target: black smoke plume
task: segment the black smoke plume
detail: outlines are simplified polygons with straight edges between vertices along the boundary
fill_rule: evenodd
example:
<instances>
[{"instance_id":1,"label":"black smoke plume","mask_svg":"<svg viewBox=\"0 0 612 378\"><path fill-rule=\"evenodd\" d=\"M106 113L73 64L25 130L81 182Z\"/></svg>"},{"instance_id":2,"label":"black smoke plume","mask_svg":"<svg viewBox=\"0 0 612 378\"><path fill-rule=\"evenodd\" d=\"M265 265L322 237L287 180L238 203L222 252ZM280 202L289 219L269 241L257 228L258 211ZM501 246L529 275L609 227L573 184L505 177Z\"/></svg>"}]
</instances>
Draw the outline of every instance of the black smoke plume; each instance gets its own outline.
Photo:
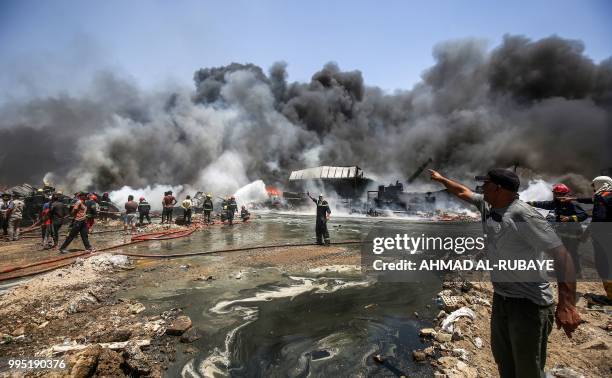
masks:
<instances>
[{"instance_id":1,"label":"black smoke plume","mask_svg":"<svg viewBox=\"0 0 612 378\"><path fill-rule=\"evenodd\" d=\"M276 63L266 72L256 65L234 63L221 67L199 69L194 75L195 90L185 89L148 93L108 72L100 75L88 92L78 97L65 95L7 103L0 109L0 184L37 183L49 172L67 188L105 190L127 185L138 187L155 184L179 185L231 191L253 180L262 179L268 184L283 184L290 171L314 165L359 165L369 174L383 180L405 179L424 161L431 157L437 168L461 180L495 167L517 164L545 177L572 176L572 180L589 179L612 164L612 58L595 64L585 53L583 43L554 36L535 41L519 36L506 36L501 45L489 52L483 42L471 39L440 43L433 50L436 63L422 74L422 81L409 90L389 94L365 83L360 71L343 71L334 63L328 63L306 83L289 82L285 63Z\"/></svg>"}]
</instances>

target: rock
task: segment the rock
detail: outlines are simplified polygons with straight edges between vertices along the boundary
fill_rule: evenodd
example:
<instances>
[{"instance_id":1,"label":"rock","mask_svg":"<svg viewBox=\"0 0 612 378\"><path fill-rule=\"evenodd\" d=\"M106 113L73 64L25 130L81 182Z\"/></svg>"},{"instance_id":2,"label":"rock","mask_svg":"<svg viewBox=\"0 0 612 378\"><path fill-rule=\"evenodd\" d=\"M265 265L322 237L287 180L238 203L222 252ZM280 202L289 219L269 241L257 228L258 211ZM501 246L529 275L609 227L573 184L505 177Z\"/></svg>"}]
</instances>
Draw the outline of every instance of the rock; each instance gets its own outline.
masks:
<instances>
[{"instance_id":1,"label":"rock","mask_svg":"<svg viewBox=\"0 0 612 378\"><path fill-rule=\"evenodd\" d=\"M144 305L142 303L138 303L137 301L137 303L130 305L129 308L130 313L135 314L137 314L145 310L146 309Z\"/></svg>"},{"instance_id":2,"label":"rock","mask_svg":"<svg viewBox=\"0 0 612 378\"><path fill-rule=\"evenodd\" d=\"M435 353L435 348L432 346L426 348L422 351L429 357L433 357Z\"/></svg>"},{"instance_id":3,"label":"rock","mask_svg":"<svg viewBox=\"0 0 612 378\"><path fill-rule=\"evenodd\" d=\"M414 350L413 349L412 355L414 360L420 362L422 362L426 360L427 359L427 355L424 351Z\"/></svg>"},{"instance_id":4,"label":"rock","mask_svg":"<svg viewBox=\"0 0 612 378\"><path fill-rule=\"evenodd\" d=\"M68 303L66 311L69 314L77 313L86 311L90 305L98 303L98 299L89 293L80 293Z\"/></svg>"},{"instance_id":5,"label":"rock","mask_svg":"<svg viewBox=\"0 0 612 378\"><path fill-rule=\"evenodd\" d=\"M452 339L452 335L447 333L439 332L435 335L436 342L437 341L441 343L450 342Z\"/></svg>"},{"instance_id":6,"label":"rock","mask_svg":"<svg viewBox=\"0 0 612 378\"><path fill-rule=\"evenodd\" d=\"M584 343L578 346L579 349L585 350L589 349L602 350L607 350L610 348L609 347L605 341L600 339L596 339Z\"/></svg>"},{"instance_id":7,"label":"rock","mask_svg":"<svg viewBox=\"0 0 612 378\"><path fill-rule=\"evenodd\" d=\"M473 287L473 284L471 282L467 281L466 281L462 283L460 289L462 292L466 292L470 291Z\"/></svg>"},{"instance_id":8,"label":"rock","mask_svg":"<svg viewBox=\"0 0 612 378\"><path fill-rule=\"evenodd\" d=\"M92 376L95 372L99 357L102 352L102 347L96 344L88 347L84 350L78 354L76 362L72 368L70 375L73 378L83 378Z\"/></svg>"},{"instance_id":9,"label":"rock","mask_svg":"<svg viewBox=\"0 0 612 378\"><path fill-rule=\"evenodd\" d=\"M193 327L189 329L180 337L180 342L185 343L191 343L203 337L203 332L199 329L197 327Z\"/></svg>"},{"instance_id":10,"label":"rock","mask_svg":"<svg viewBox=\"0 0 612 378\"><path fill-rule=\"evenodd\" d=\"M146 357L141 350L139 346L133 343L128 343L123 353L123 356L125 360L125 363L131 374L129 375L135 376L148 375L151 371L151 367L148 362Z\"/></svg>"},{"instance_id":11,"label":"rock","mask_svg":"<svg viewBox=\"0 0 612 378\"><path fill-rule=\"evenodd\" d=\"M475 346L480 349L483 345L482 339L479 337L475 337L472 341Z\"/></svg>"},{"instance_id":12,"label":"rock","mask_svg":"<svg viewBox=\"0 0 612 378\"><path fill-rule=\"evenodd\" d=\"M124 360L121 354L110 349L103 348L100 354L98 359L98 363L96 369L96 376L103 377L120 377L125 375L121 368L124 362Z\"/></svg>"},{"instance_id":13,"label":"rock","mask_svg":"<svg viewBox=\"0 0 612 378\"><path fill-rule=\"evenodd\" d=\"M164 322L163 320L159 319L157 320L148 322L144 324L143 328L145 332L159 336L163 335L165 333Z\"/></svg>"},{"instance_id":14,"label":"rock","mask_svg":"<svg viewBox=\"0 0 612 378\"><path fill-rule=\"evenodd\" d=\"M477 378L478 374L476 369L467 365L467 364L461 361L458 361L456 367L457 370L462 373L460 377L469 378Z\"/></svg>"},{"instance_id":15,"label":"rock","mask_svg":"<svg viewBox=\"0 0 612 378\"><path fill-rule=\"evenodd\" d=\"M44 322L39 325L38 326L39 329L41 329L45 327L49 324L49 321L46 321Z\"/></svg>"},{"instance_id":16,"label":"rock","mask_svg":"<svg viewBox=\"0 0 612 378\"><path fill-rule=\"evenodd\" d=\"M415 311L414 314L414 315L417 319L419 316L418 312Z\"/></svg>"},{"instance_id":17,"label":"rock","mask_svg":"<svg viewBox=\"0 0 612 378\"><path fill-rule=\"evenodd\" d=\"M567 367L554 367L556 368L550 370L549 372L552 376L560 378L584 378L584 375L581 374Z\"/></svg>"},{"instance_id":18,"label":"rock","mask_svg":"<svg viewBox=\"0 0 612 378\"><path fill-rule=\"evenodd\" d=\"M15 329L12 334L15 337L20 336L25 334L25 327L22 326Z\"/></svg>"},{"instance_id":19,"label":"rock","mask_svg":"<svg viewBox=\"0 0 612 378\"><path fill-rule=\"evenodd\" d=\"M450 369L454 368L458 361L457 359L458 358L445 356L446 357L439 357L437 361L440 366L445 369Z\"/></svg>"},{"instance_id":20,"label":"rock","mask_svg":"<svg viewBox=\"0 0 612 378\"><path fill-rule=\"evenodd\" d=\"M436 320L439 320L446 317L447 315L447 313L443 310L441 310L436 317Z\"/></svg>"},{"instance_id":21,"label":"rock","mask_svg":"<svg viewBox=\"0 0 612 378\"><path fill-rule=\"evenodd\" d=\"M363 307L367 310L375 308L379 305L375 304L369 304Z\"/></svg>"},{"instance_id":22,"label":"rock","mask_svg":"<svg viewBox=\"0 0 612 378\"><path fill-rule=\"evenodd\" d=\"M211 275L207 276L202 276L195 279L195 281L211 281L216 279Z\"/></svg>"},{"instance_id":23,"label":"rock","mask_svg":"<svg viewBox=\"0 0 612 378\"><path fill-rule=\"evenodd\" d=\"M192 326L192 320L187 316L182 315L178 317L168 325L166 329L166 333L170 335L180 336Z\"/></svg>"},{"instance_id":24,"label":"rock","mask_svg":"<svg viewBox=\"0 0 612 378\"><path fill-rule=\"evenodd\" d=\"M132 334L131 330L124 328L119 328L117 329L113 329L109 332L101 336L99 342L123 342L129 340Z\"/></svg>"},{"instance_id":25,"label":"rock","mask_svg":"<svg viewBox=\"0 0 612 378\"><path fill-rule=\"evenodd\" d=\"M466 361L468 360L468 354L469 354L466 349L460 348L455 348L452 350L452 354L454 357L458 357L463 360Z\"/></svg>"},{"instance_id":26,"label":"rock","mask_svg":"<svg viewBox=\"0 0 612 378\"><path fill-rule=\"evenodd\" d=\"M452 341L458 341L463 339L463 335L459 327L455 327L455 329L452 334Z\"/></svg>"},{"instance_id":27,"label":"rock","mask_svg":"<svg viewBox=\"0 0 612 378\"><path fill-rule=\"evenodd\" d=\"M435 337L436 335L436 331L432 328L425 328L420 330L420 336L423 337Z\"/></svg>"},{"instance_id":28,"label":"rock","mask_svg":"<svg viewBox=\"0 0 612 378\"><path fill-rule=\"evenodd\" d=\"M193 354L197 352L197 349L193 347L190 346L184 349L184 353L189 354Z\"/></svg>"}]
</instances>

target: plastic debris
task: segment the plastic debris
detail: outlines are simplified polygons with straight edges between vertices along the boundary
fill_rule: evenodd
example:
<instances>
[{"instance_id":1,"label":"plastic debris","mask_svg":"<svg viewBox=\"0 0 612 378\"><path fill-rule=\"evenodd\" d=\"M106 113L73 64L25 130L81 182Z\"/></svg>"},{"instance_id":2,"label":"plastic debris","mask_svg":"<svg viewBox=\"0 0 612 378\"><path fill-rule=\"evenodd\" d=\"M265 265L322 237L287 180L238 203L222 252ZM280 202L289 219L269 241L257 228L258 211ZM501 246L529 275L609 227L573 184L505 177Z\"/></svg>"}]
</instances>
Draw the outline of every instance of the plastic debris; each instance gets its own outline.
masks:
<instances>
[{"instance_id":1,"label":"plastic debris","mask_svg":"<svg viewBox=\"0 0 612 378\"><path fill-rule=\"evenodd\" d=\"M446 317L442 323L441 328L445 331L451 333L453 332L453 323L460 317L468 317L473 320L476 317L473 311L467 307L463 307L454 311Z\"/></svg>"}]
</instances>

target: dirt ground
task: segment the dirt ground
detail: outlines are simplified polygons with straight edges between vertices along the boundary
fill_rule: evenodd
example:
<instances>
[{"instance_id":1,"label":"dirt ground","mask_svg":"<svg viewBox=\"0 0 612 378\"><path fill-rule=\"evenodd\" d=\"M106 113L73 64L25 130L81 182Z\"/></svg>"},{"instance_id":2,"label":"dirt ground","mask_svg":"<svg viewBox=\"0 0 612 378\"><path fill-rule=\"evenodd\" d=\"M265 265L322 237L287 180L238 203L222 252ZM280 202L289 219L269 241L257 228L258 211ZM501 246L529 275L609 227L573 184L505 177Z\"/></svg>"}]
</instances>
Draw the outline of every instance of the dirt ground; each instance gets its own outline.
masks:
<instances>
[{"instance_id":1,"label":"dirt ground","mask_svg":"<svg viewBox=\"0 0 612 378\"><path fill-rule=\"evenodd\" d=\"M460 317L454 324L453 340L446 342L433 341L434 349L424 351L427 358L439 371L450 377L498 377L497 368L491 352L490 339L490 321L493 292L491 283L479 283L468 284L469 290L465 291L465 284L445 283L444 295L459 296L459 303L445 312L450 313L454 309L466 306L475 313L475 320L468 317ZM609 349L612 344L612 317L594 306L590 306L583 294L589 293L603 295L604 291L601 283L593 282L580 282L577 286L578 301L577 308L581 317L585 322L574 333L571 339L555 326L548 340L548 349L546 365L546 371L557 377L609 377L612 373L612 362ZM446 315L440 313L440 318L434 322L435 330L440 334L440 326ZM478 348L476 338L480 339L482 345Z\"/></svg>"},{"instance_id":2,"label":"dirt ground","mask_svg":"<svg viewBox=\"0 0 612 378\"><path fill-rule=\"evenodd\" d=\"M360 262L359 249L354 246L308 246L250 250L226 254L219 261L204 265L194 264L185 270L181 259L165 260L161 265L158 260L131 260L124 257L102 254L79 260L70 266L43 274L10 289L0 297L0 357L27 357L63 359L67 366L62 370L7 371L5 365L0 365L0 376L162 376L165 368L175 360L175 346L198 336L189 330L190 322L186 325L180 309L157 313L132 299L123 299L121 293L128 289L153 280L170 280L178 274L189 280L210 280L213 285L246 267L255 269L272 266L291 272L334 269L358 270ZM475 319L461 318L454 324L461 330L452 340L432 341L432 346L422 351L425 357L416 352L415 359L432 364L438 371L438 376L459 377L496 377L497 373L490 349L489 324L492 292L490 284L474 283L468 289L449 283L444 285L449 294L459 296L461 305L469 307L476 315ZM612 375L612 362L609 349L612 344L612 317L596 307L590 306L582 295L577 306L585 322L570 340L556 328L549 337L547 370L564 377L605 377ZM0 269L15 264L21 264L58 255L53 251L42 251L34 238L0 245ZM102 233L91 237L97 245L116 243L124 238L120 233ZM604 294L601 283L578 283L578 293ZM439 320L432 319L434 329L438 330L443 314ZM476 347L478 337L483 344Z\"/></svg>"}]
</instances>

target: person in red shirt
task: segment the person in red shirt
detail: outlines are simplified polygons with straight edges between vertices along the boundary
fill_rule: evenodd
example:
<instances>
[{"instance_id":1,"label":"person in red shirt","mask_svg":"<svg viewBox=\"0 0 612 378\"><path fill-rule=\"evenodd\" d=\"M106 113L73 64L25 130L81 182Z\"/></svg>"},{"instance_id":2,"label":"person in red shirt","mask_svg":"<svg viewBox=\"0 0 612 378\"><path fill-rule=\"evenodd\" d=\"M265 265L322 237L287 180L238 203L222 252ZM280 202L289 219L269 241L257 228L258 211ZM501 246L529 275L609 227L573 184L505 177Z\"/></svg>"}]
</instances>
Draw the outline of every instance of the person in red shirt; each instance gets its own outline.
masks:
<instances>
[{"instance_id":1,"label":"person in red shirt","mask_svg":"<svg viewBox=\"0 0 612 378\"><path fill-rule=\"evenodd\" d=\"M51 199L43 205L43 209L41 213L41 225L42 241L43 249L49 249L52 244L52 223L50 215L50 209Z\"/></svg>"},{"instance_id":2,"label":"person in red shirt","mask_svg":"<svg viewBox=\"0 0 612 378\"><path fill-rule=\"evenodd\" d=\"M162 203L163 208L162 213L162 219L161 224L163 224L165 220L168 224L172 223L172 216L173 208L174 206L177 202L176 198L172 195L172 191L168 191L163 198Z\"/></svg>"},{"instance_id":3,"label":"person in red shirt","mask_svg":"<svg viewBox=\"0 0 612 378\"><path fill-rule=\"evenodd\" d=\"M91 252L95 251L91 245L88 238L88 230L86 220L87 206L84 204L87 199L87 193L79 193L78 199L71 209L72 210L73 222L69 235L60 247L60 253L64 254L68 252L66 248L79 233L86 249Z\"/></svg>"}]
</instances>

